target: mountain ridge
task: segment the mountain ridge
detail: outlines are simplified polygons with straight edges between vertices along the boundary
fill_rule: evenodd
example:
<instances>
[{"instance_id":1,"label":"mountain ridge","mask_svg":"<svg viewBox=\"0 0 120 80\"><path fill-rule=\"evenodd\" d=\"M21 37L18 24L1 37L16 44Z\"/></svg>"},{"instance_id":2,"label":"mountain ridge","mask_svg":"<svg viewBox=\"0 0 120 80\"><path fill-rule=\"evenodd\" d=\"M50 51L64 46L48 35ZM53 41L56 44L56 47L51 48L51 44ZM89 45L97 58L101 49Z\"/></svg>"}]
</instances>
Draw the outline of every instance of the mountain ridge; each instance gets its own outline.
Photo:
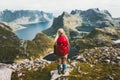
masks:
<instances>
[{"instance_id":1,"label":"mountain ridge","mask_svg":"<svg viewBox=\"0 0 120 80\"><path fill-rule=\"evenodd\" d=\"M12 11L7 9L5 10L0 12L0 20L3 21L10 23L11 22L18 24L23 24L36 23L43 22L47 22L51 19L53 18L53 14L52 13L42 12L44 11L32 10L18 10Z\"/></svg>"},{"instance_id":2,"label":"mountain ridge","mask_svg":"<svg viewBox=\"0 0 120 80\"><path fill-rule=\"evenodd\" d=\"M116 29L120 28L120 22L119 18L118 20L113 19L111 14L106 10L100 10L97 8L92 8L94 9L89 9L85 11L79 10L75 10L70 12L72 13L63 12L61 15L54 19L53 24L51 27L46 30L42 31L46 34L50 36L56 35L55 34L56 31L57 33L57 29L60 28L64 28L64 29L69 37L74 32L76 36L80 36L78 35L82 32L89 32L93 30L94 28L98 28L111 27Z\"/></svg>"}]
</instances>

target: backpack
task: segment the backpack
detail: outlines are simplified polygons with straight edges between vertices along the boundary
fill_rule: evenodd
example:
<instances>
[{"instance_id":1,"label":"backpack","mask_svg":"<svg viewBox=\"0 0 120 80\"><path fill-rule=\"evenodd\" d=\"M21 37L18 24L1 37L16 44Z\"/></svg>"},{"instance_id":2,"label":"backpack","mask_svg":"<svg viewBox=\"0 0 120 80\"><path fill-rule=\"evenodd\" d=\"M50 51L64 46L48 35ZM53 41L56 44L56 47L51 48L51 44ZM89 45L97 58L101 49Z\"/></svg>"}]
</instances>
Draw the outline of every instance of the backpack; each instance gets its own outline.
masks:
<instances>
[{"instance_id":1,"label":"backpack","mask_svg":"<svg viewBox=\"0 0 120 80\"><path fill-rule=\"evenodd\" d=\"M64 36L59 36L57 40L56 51L57 55L64 56L69 53L69 44L67 38Z\"/></svg>"}]
</instances>

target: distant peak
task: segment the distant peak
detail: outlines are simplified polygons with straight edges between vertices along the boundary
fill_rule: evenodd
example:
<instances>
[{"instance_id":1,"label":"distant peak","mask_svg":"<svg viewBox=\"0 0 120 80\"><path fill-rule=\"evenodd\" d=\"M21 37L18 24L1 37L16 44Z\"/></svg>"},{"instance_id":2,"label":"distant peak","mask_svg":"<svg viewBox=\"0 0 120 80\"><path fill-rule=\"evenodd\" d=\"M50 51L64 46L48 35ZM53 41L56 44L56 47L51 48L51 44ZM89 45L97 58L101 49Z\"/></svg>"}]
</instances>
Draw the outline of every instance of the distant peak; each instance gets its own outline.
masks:
<instances>
[{"instance_id":1,"label":"distant peak","mask_svg":"<svg viewBox=\"0 0 120 80\"><path fill-rule=\"evenodd\" d=\"M67 17L71 15L69 13L64 11L62 14L62 16L66 16Z\"/></svg>"},{"instance_id":2,"label":"distant peak","mask_svg":"<svg viewBox=\"0 0 120 80\"><path fill-rule=\"evenodd\" d=\"M73 13L73 15L78 13L79 15L82 11L83 10L79 10L75 9L76 10L72 10L71 13L72 15Z\"/></svg>"},{"instance_id":3,"label":"distant peak","mask_svg":"<svg viewBox=\"0 0 120 80\"><path fill-rule=\"evenodd\" d=\"M92 8L90 9L87 10L99 11L100 11L99 8Z\"/></svg>"}]
</instances>

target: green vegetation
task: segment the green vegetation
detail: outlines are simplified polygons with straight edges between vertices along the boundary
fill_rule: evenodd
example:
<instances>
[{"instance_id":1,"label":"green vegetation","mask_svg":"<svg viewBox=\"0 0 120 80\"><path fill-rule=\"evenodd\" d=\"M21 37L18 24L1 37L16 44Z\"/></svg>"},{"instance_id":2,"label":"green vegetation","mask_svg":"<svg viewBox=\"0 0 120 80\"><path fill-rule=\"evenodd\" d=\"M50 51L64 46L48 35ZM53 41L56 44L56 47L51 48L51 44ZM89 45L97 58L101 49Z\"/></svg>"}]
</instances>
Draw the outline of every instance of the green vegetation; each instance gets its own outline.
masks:
<instances>
[{"instance_id":1,"label":"green vegetation","mask_svg":"<svg viewBox=\"0 0 120 80\"><path fill-rule=\"evenodd\" d=\"M0 24L4 26L3 28L0 28L0 62L3 62L8 63L13 62L16 57L20 52L19 45L19 38L12 32L8 29L5 29L9 27L7 25L7 27L4 25L0 23Z\"/></svg>"},{"instance_id":2,"label":"green vegetation","mask_svg":"<svg viewBox=\"0 0 120 80\"><path fill-rule=\"evenodd\" d=\"M104 39L93 39L89 38L85 39L80 39L76 40L75 44L73 44L77 46L76 47L78 50L83 49L87 49L97 47L108 46L112 46L114 43L109 39L106 38L108 37L104 37ZM101 36L101 38L102 38L102 37Z\"/></svg>"},{"instance_id":3,"label":"green vegetation","mask_svg":"<svg viewBox=\"0 0 120 80\"><path fill-rule=\"evenodd\" d=\"M75 39L72 43L73 46L77 46L76 47L78 50L83 49L85 49L97 47L108 46L112 46L114 44L112 40L113 39L119 39L120 37L120 32L117 31L112 29L107 28L103 29L95 28L97 29L95 29L88 34L88 35L83 38Z\"/></svg>"},{"instance_id":4,"label":"green vegetation","mask_svg":"<svg viewBox=\"0 0 120 80\"><path fill-rule=\"evenodd\" d=\"M112 77L115 80L119 80L120 78L120 70L119 65L113 64L107 64L103 62L104 63L100 62L102 61L94 62L98 59L102 57L102 55L100 55L104 52L101 50L100 52L100 47L107 46L111 46L114 44L111 39L116 39L120 38L120 32L110 29L97 29L99 28L95 29L87 36L81 39L75 39L71 41L71 47L75 47L74 46L78 49L79 52L77 53L82 53L86 60L84 63L79 61L76 67L74 67L74 70L69 74L71 75L67 76L69 79L70 80L106 80ZM26 50L26 54L24 54L24 53L22 49L19 46L20 41L18 37L13 33L9 30L7 30L3 28L0 29L0 62L12 62L17 58L15 57L19 56L19 58L28 58L32 57L34 58L43 57L49 53L53 50L53 43L54 45L53 39L47 36L48 35L53 35L56 33L58 28L62 27L64 28L66 33L69 36L67 37L71 37L71 35L74 37L74 35L78 35L78 34L73 28L73 32L69 25L70 21L66 21L66 24L64 24L63 19L63 15L62 15L58 17L60 19L54 19L57 20L52 26L55 26L43 31L43 32L47 34L47 35L42 33L37 34L35 38L31 41L26 41L27 45ZM52 64L46 65L46 67L42 69L43 68L39 68L37 71L31 70L29 70L25 68L24 67L21 71L13 73L12 78L12 80L20 80L18 79L22 78L22 80L48 80L51 78L50 73L51 70L55 70L56 68L56 63L53 62ZM24 74L23 76L18 78L17 73L21 72ZM78 67L80 67L80 71L78 71ZM69 16L65 17L68 18L69 18ZM111 57L112 55L109 57L112 59ZM27 53L27 56L24 56L26 55ZM70 61L69 64L71 64ZM88 55L90 56L85 56ZM71 29L71 33L70 32ZM22 52L23 54L21 54ZM65 18L64 19L65 21Z\"/></svg>"},{"instance_id":5,"label":"green vegetation","mask_svg":"<svg viewBox=\"0 0 120 80\"><path fill-rule=\"evenodd\" d=\"M0 23L0 62L10 63L15 61L13 60L23 59L33 57L33 58L40 57L41 57L48 54L48 53L52 51L54 42L53 43L53 39L50 38L46 35L42 33L37 34L35 38L33 39L35 40L29 41L25 41L25 43L21 44L21 42L19 38L14 34L16 33L13 33L9 27L10 26L5 25L4 23ZM27 44L26 46L24 45L26 44Z\"/></svg>"},{"instance_id":6,"label":"green vegetation","mask_svg":"<svg viewBox=\"0 0 120 80\"><path fill-rule=\"evenodd\" d=\"M54 41L53 43L53 39L50 38L46 35L42 33L38 33L40 34L37 34L35 38L33 38L35 39L31 41L27 41L27 53L30 55L27 57L36 57L34 58L38 57L41 57L47 55L51 50L52 52Z\"/></svg>"},{"instance_id":7,"label":"green vegetation","mask_svg":"<svg viewBox=\"0 0 120 80\"><path fill-rule=\"evenodd\" d=\"M113 77L114 79L115 80L119 80L120 78L120 69L118 65L114 65L102 63L97 63L96 65L90 66L90 64L86 63L80 63L80 61L77 65L77 69L76 67L71 73L71 76L69 77L70 79L68 80L106 80L111 78L109 77ZM78 66L80 66L80 71L78 71Z\"/></svg>"},{"instance_id":8,"label":"green vegetation","mask_svg":"<svg viewBox=\"0 0 120 80\"><path fill-rule=\"evenodd\" d=\"M92 65L88 63L84 63L78 62L77 66L75 67L74 68L74 69L70 74L69 76L65 76L70 80L105 80L110 79L110 77L114 78L114 80L119 80L120 76L120 69L118 65L114 65L103 63L98 63L94 65L90 66ZM51 70L55 70L56 68L56 63L52 62L54 63L48 65L44 68L43 69L39 68L39 70L35 71L31 70L27 70L25 67L24 69L19 72L21 72L25 75L19 78L17 76L17 72L13 74L12 79L13 80L17 80L21 78L23 79L21 80L50 80L51 77L50 72ZM78 71L78 67L80 67L80 71Z\"/></svg>"},{"instance_id":9,"label":"green vegetation","mask_svg":"<svg viewBox=\"0 0 120 80\"><path fill-rule=\"evenodd\" d=\"M116 39L120 38L120 32L114 29L108 28L103 28L99 29L101 28L97 28L92 31L90 33L87 37L88 38L95 38L99 37L99 35L106 37L108 37L112 39L112 38L116 38Z\"/></svg>"}]
</instances>

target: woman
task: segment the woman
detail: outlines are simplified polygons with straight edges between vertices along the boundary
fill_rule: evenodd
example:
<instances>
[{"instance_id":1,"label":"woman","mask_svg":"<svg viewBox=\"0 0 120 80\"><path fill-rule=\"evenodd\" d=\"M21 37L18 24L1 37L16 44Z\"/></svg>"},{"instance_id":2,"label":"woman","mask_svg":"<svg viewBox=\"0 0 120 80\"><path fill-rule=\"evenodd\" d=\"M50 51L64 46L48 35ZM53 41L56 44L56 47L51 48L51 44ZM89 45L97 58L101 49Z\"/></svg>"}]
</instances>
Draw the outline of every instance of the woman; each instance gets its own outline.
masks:
<instances>
[{"instance_id":1,"label":"woman","mask_svg":"<svg viewBox=\"0 0 120 80\"><path fill-rule=\"evenodd\" d=\"M69 41L66 35L65 34L64 30L62 28L58 29L57 34L55 40L54 49L55 47L54 52L55 56L56 54L58 65L57 64L58 74L62 74L60 73L64 74L66 70L67 66L66 64L67 58L69 51Z\"/></svg>"}]
</instances>

